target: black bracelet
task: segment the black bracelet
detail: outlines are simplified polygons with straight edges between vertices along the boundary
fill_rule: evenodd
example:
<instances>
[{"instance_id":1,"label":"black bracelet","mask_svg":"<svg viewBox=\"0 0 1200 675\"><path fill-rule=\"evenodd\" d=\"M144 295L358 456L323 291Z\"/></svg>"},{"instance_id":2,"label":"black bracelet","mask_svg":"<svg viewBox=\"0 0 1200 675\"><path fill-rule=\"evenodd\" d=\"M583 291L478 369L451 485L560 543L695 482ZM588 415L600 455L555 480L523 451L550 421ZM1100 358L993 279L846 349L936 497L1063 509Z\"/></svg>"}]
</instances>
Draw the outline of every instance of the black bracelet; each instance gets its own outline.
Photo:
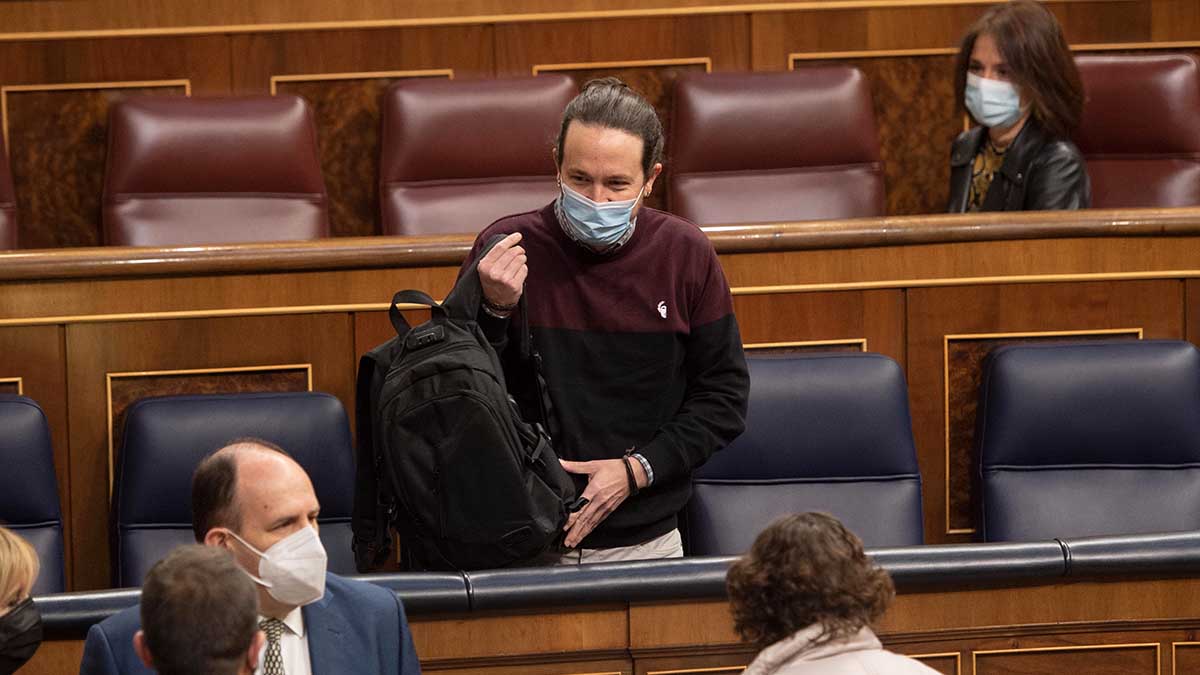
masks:
<instances>
[{"instance_id":1,"label":"black bracelet","mask_svg":"<svg viewBox=\"0 0 1200 675\"><path fill-rule=\"evenodd\" d=\"M507 305L500 305L492 302L483 294L482 301L484 307L498 313L511 313L518 305L520 301Z\"/></svg>"},{"instance_id":2,"label":"black bracelet","mask_svg":"<svg viewBox=\"0 0 1200 675\"><path fill-rule=\"evenodd\" d=\"M635 496L641 491L637 485L634 472L630 463L630 457L625 455L622 460L626 470L629 486L629 496Z\"/></svg>"}]
</instances>

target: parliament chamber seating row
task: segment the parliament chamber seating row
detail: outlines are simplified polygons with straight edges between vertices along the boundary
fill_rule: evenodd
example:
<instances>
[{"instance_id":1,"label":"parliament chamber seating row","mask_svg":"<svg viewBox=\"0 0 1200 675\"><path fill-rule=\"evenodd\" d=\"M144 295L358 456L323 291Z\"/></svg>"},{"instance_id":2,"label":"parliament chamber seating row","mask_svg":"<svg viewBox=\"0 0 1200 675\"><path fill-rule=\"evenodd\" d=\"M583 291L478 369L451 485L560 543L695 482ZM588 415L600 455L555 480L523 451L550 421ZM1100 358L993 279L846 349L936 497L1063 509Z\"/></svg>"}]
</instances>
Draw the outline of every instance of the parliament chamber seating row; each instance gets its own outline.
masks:
<instances>
[{"instance_id":1,"label":"parliament chamber seating row","mask_svg":"<svg viewBox=\"0 0 1200 675\"><path fill-rule=\"evenodd\" d=\"M983 537L989 542L1036 542L1062 538L1200 530L1200 367L1200 349L1182 341L1132 341L999 347L989 356L980 393L978 446L983 476ZM903 371L894 360L871 352L750 357L751 387L746 432L695 473L693 495L681 523L689 556L729 556L745 552L759 530L781 514L819 509L838 516L872 548L919 547L922 542L921 478L914 447ZM237 437L262 437L285 447L310 474L321 506L320 529L332 572L355 572L350 543L354 469L348 419L339 399L324 393L258 393L145 398L129 408L115 471L112 509L116 586L137 586L150 566L175 546L193 541L188 493L193 469L205 454ZM62 525L47 424L39 407L27 397L0 395L0 462L20 469L0 472L0 521L32 541L44 562L37 594L64 590ZM927 549L974 552L968 545Z\"/></svg>"},{"instance_id":2,"label":"parliament chamber seating row","mask_svg":"<svg viewBox=\"0 0 1200 675\"><path fill-rule=\"evenodd\" d=\"M295 95L230 99L136 98L112 106L102 212L105 244L161 246L323 238L330 234L328 197L318 158L316 133L309 104ZM844 66L817 66L786 73L725 73L681 76L676 86L666 163L672 178L666 204L671 211L702 225L884 216L885 185L871 90L861 70ZM539 77L472 81L402 80L384 94L379 190L382 232L389 235L472 233L504 215L538 208L556 197L555 168L550 152L564 106L576 93L576 84L564 74L544 74ZM1084 119L1075 139L1089 164L1094 208L1200 206L1200 66L1191 54L1078 56L1087 97ZM13 187L7 164L0 165L0 249L17 247Z\"/></svg>"}]
</instances>

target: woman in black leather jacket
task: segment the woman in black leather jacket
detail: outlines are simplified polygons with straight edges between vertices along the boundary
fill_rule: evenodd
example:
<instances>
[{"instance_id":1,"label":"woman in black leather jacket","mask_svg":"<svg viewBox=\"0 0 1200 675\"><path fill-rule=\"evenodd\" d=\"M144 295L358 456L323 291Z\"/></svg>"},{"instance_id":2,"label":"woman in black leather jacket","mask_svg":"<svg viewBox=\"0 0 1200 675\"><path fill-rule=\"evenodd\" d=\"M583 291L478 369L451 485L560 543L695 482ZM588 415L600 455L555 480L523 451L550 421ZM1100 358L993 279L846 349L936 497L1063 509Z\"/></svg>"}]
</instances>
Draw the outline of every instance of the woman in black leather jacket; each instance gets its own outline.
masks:
<instances>
[{"instance_id":1,"label":"woman in black leather jacket","mask_svg":"<svg viewBox=\"0 0 1200 675\"><path fill-rule=\"evenodd\" d=\"M1058 22L1046 7L1029 0L1019 0L990 8L971 26L962 42L956 65L956 96L979 125L957 136L952 151L949 212L1077 209L1090 207L1090 183L1082 155L1068 137L1080 122L1084 97L1080 77Z\"/></svg>"}]
</instances>

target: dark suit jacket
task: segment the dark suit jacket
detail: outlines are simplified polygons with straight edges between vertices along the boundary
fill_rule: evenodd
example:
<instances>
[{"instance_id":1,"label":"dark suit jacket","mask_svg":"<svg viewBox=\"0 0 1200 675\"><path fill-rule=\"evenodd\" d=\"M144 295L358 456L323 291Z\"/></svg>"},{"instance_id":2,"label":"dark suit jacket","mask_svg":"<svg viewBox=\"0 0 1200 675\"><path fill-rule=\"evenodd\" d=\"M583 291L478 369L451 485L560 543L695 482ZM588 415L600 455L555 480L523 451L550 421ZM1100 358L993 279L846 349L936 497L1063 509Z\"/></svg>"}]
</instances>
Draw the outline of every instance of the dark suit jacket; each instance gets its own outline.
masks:
<instances>
[{"instance_id":1,"label":"dark suit jacket","mask_svg":"<svg viewBox=\"0 0 1200 675\"><path fill-rule=\"evenodd\" d=\"M996 174L981 207L982 211L1009 211L1062 210L1088 208L1091 200L1090 183L1084 159L1075 145L1069 141L1052 137L1032 116L1009 147L1002 165ZM986 127L975 127L958 135L952 149L949 212L961 213L966 211L974 160L988 132Z\"/></svg>"},{"instance_id":2,"label":"dark suit jacket","mask_svg":"<svg viewBox=\"0 0 1200 675\"><path fill-rule=\"evenodd\" d=\"M314 675L375 675L419 675L420 669L402 605L392 591L371 584L327 574L326 589L322 599L302 609ZM93 626L87 634L80 675L139 675L152 673L142 665L132 646L133 635L140 629L140 608L135 605Z\"/></svg>"}]
</instances>

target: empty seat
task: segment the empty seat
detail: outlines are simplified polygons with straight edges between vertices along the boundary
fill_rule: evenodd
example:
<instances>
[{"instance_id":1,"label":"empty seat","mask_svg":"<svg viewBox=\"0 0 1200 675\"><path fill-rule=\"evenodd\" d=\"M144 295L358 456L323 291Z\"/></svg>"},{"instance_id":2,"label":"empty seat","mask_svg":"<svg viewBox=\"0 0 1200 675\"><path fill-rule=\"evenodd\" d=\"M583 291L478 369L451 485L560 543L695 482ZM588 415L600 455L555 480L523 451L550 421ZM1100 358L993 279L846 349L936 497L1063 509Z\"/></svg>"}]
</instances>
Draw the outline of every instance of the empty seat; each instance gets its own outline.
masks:
<instances>
[{"instance_id":1,"label":"empty seat","mask_svg":"<svg viewBox=\"0 0 1200 675\"><path fill-rule=\"evenodd\" d=\"M923 543L921 489L903 373L897 362L876 353L748 358L751 384L745 433L694 473L692 498L686 509L685 525L689 555L729 555L745 553L759 531L781 514L809 511L825 511L839 518L871 547L915 545Z\"/></svg>"},{"instance_id":2,"label":"empty seat","mask_svg":"<svg viewBox=\"0 0 1200 675\"><path fill-rule=\"evenodd\" d=\"M536 77L474 81L427 79L402 80L391 86L384 97L380 191L383 232L392 235L476 233L501 217L541 208L557 197L556 168L551 153L565 107L578 91L573 81L565 75L549 74Z\"/></svg>"},{"instance_id":3,"label":"empty seat","mask_svg":"<svg viewBox=\"0 0 1200 675\"><path fill-rule=\"evenodd\" d=\"M1092 187L1092 206L1096 208L1200 206L1200 65L1192 54L1157 54L1153 55L1089 55L1076 58L1086 95L1083 119L1075 140L1086 160Z\"/></svg>"},{"instance_id":4,"label":"empty seat","mask_svg":"<svg viewBox=\"0 0 1200 675\"><path fill-rule=\"evenodd\" d=\"M114 105L110 112L109 143L103 201L104 240L109 245L160 246L312 239L329 236L326 188L320 171L312 112L303 99L293 96L258 96L238 98L149 97L125 100Z\"/></svg>"},{"instance_id":5,"label":"empty seat","mask_svg":"<svg viewBox=\"0 0 1200 675\"><path fill-rule=\"evenodd\" d=\"M852 67L809 67L786 73L730 73L684 76L677 82L668 154L671 159L669 210L700 225L848 218L883 215L885 211L883 170L869 84L862 72Z\"/></svg>"},{"instance_id":6,"label":"empty seat","mask_svg":"<svg viewBox=\"0 0 1200 675\"><path fill-rule=\"evenodd\" d=\"M353 496L354 462L347 417L339 399L323 393L261 393L255 394L176 396L140 400L128 409L115 479L116 539L116 569L118 586L138 586L151 566L177 545L194 542L191 520L191 481L195 469L203 457L238 437L254 436L273 442L285 449L308 473L321 506L320 535L328 555L330 572L354 573L350 523Z\"/></svg>"},{"instance_id":7,"label":"empty seat","mask_svg":"<svg viewBox=\"0 0 1200 675\"><path fill-rule=\"evenodd\" d=\"M0 250L13 249L17 248L17 230L15 193L7 154L2 136L0 136Z\"/></svg>"},{"instance_id":8,"label":"empty seat","mask_svg":"<svg viewBox=\"0 0 1200 675\"><path fill-rule=\"evenodd\" d=\"M990 541L1023 541L1068 537L1200 529L1200 351L1187 342L1168 341L1124 342L1000 347L986 361L979 405L977 441L982 470L984 537Z\"/></svg>"},{"instance_id":9,"label":"empty seat","mask_svg":"<svg viewBox=\"0 0 1200 675\"><path fill-rule=\"evenodd\" d=\"M50 433L45 414L34 401L22 396L0 393L0 466L4 467L0 472L0 524L12 530L30 542L39 556L41 568L33 589L35 595L62 592L65 588L65 574L63 530Z\"/></svg>"}]
</instances>

